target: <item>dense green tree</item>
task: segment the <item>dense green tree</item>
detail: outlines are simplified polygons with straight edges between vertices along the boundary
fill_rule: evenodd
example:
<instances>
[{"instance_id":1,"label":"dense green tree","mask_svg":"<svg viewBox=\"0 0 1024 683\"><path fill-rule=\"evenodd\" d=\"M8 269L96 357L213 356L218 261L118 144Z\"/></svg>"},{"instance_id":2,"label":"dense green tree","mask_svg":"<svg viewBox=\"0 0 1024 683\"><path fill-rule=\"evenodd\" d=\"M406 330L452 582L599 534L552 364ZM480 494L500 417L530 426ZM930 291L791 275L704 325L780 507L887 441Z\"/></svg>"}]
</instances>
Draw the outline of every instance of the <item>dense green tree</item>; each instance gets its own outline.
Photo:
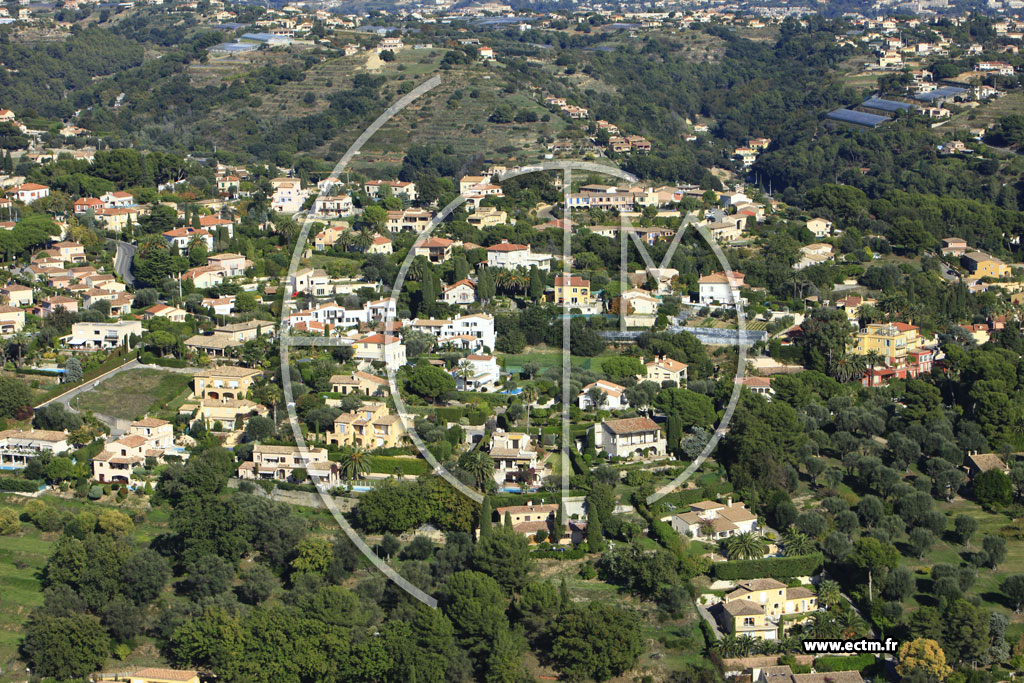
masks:
<instances>
[{"instance_id":1,"label":"dense green tree","mask_svg":"<svg viewBox=\"0 0 1024 683\"><path fill-rule=\"evenodd\" d=\"M34 675L55 678L61 680L80 679L100 669L106 660L110 647L108 635L97 618L84 614L73 614L65 616L55 616L38 611L32 614L25 625L25 635L21 647L21 653Z\"/></svg>"},{"instance_id":2,"label":"dense green tree","mask_svg":"<svg viewBox=\"0 0 1024 683\"><path fill-rule=\"evenodd\" d=\"M643 650L643 643L638 618L634 613L618 607L601 603L591 602L584 606L573 606L564 611L551 627L551 656L557 671L571 681L603 681L619 675L634 666Z\"/></svg>"},{"instance_id":3,"label":"dense green tree","mask_svg":"<svg viewBox=\"0 0 1024 683\"><path fill-rule=\"evenodd\" d=\"M424 361L420 362L408 372L406 386L410 391L430 400L436 400L440 397L455 390L456 386L455 379L445 371Z\"/></svg>"},{"instance_id":4,"label":"dense green tree","mask_svg":"<svg viewBox=\"0 0 1024 683\"><path fill-rule=\"evenodd\" d=\"M1013 494L1013 486L1009 477L999 469L989 469L975 476L972 481L972 486L975 497L983 506L987 507L1008 505L1012 502Z\"/></svg>"},{"instance_id":5,"label":"dense green tree","mask_svg":"<svg viewBox=\"0 0 1024 683\"><path fill-rule=\"evenodd\" d=\"M491 534L481 537L474 550L473 565L475 569L493 578L508 592L518 592L525 586L534 563L530 555L528 541L523 535L506 526L492 530Z\"/></svg>"}]
</instances>

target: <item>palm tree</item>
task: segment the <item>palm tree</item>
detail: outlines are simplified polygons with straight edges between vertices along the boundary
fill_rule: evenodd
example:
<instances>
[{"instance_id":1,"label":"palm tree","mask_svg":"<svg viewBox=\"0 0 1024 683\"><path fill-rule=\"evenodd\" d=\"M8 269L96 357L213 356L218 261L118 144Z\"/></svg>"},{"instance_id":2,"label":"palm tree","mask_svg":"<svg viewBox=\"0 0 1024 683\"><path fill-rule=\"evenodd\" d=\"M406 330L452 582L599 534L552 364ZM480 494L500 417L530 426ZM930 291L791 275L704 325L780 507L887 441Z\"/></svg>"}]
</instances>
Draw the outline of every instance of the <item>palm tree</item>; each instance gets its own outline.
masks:
<instances>
[{"instance_id":1,"label":"palm tree","mask_svg":"<svg viewBox=\"0 0 1024 683\"><path fill-rule=\"evenodd\" d=\"M253 398L260 403L270 406L272 411L272 418L276 426L277 423L276 416L276 410L277 406L283 399L282 391L278 385L269 382L261 386L257 387L253 390Z\"/></svg>"},{"instance_id":2,"label":"palm tree","mask_svg":"<svg viewBox=\"0 0 1024 683\"><path fill-rule=\"evenodd\" d=\"M495 467L494 463L489 454L479 451L475 451L467 454L462 458L460 458L460 467L475 478L477 483L477 487L483 490L487 481L493 479Z\"/></svg>"},{"instance_id":3,"label":"palm tree","mask_svg":"<svg viewBox=\"0 0 1024 683\"><path fill-rule=\"evenodd\" d=\"M468 390L470 381L478 376L472 363L467 360L461 360L455 370L455 377L462 380L462 390Z\"/></svg>"},{"instance_id":4,"label":"palm tree","mask_svg":"<svg viewBox=\"0 0 1024 683\"><path fill-rule=\"evenodd\" d=\"M340 464L341 472L347 481L360 478L365 474L369 472L372 464L372 456L366 451L359 447L353 447L349 452L343 455Z\"/></svg>"},{"instance_id":5,"label":"palm tree","mask_svg":"<svg viewBox=\"0 0 1024 683\"><path fill-rule=\"evenodd\" d=\"M865 631L867 627L865 620L851 607L847 606L847 608L839 611L836 620L838 625L841 630L841 637L848 638L852 638Z\"/></svg>"},{"instance_id":6,"label":"palm tree","mask_svg":"<svg viewBox=\"0 0 1024 683\"><path fill-rule=\"evenodd\" d=\"M527 414L527 422L526 427L528 433L530 429L530 411L532 404L538 399L538 391L534 385L530 384L522 388L521 396L526 406Z\"/></svg>"},{"instance_id":7,"label":"palm tree","mask_svg":"<svg viewBox=\"0 0 1024 683\"><path fill-rule=\"evenodd\" d=\"M24 349L28 346L32 337L22 330L15 333L10 339L10 346L17 346L17 354L18 358L17 363L17 367L20 369L22 365Z\"/></svg>"},{"instance_id":8,"label":"palm tree","mask_svg":"<svg viewBox=\"0 0 1024 683\"><path fill-rule=\"evenodd\" d=\"M848 382L856 378L862 377L866 369L865 357L857 354L849 353L845 353L835 358L831 364L830 375L839 382Z\"/></svg>"},{"instance_id":9,"label":"palm tree","mask_svg":"<svg viewBox=\"0 0 1024 683\"><path fill-rule=\"evenodd\" d=\"M839 604L841 597L841 592L839 584L835 581L829 580L823 580L817 589L819 606L823 602L825 606L830 608Z\"/></svg>"},{"instance_id":10,"label":"palm tree","mask_svg":"<svg viewBox=\"0 0 1024 683\"><path fill-rule=\"evenodd\" d=\"M730 559L758 559L764 556L768 548L768 543L761 535L750 532L747 532L731 536L726 542L727 553Z\"/></svg>"},{"instance_id":11,"label":"palm tree","mask_svg":"<svg viewBox=\"0 0 1024 683\"><path fill-rule=\"evenodd\" d=\"M737 649L739 656L744 657L750 655L757 641L750 635L741 635L737 640Z\"/></svg>"},{"instance_id":12,"label":"palm tree","mask_svg":"<svg viewBox=\"0 0 1024 683\"><path fill-rule=\"evenodd\" d=\"M725 634L721 639L717 641L717 646L722 657L725 658L731 658L735 656L738 650L738 641L737 637L731 634Z\"/></svg>"},{"instance_id":13,"label":"palm tree","mask_svg":"<svg viewBox=\"0 0 1024 683\"><path fill-rule=\"evenodd\" d=\"M874 368L881 365L884 365L885 361L884 357L876 351L870 351L863 357L868 368Z\"/></svg>"},{"instance_id":14,"label":"palm tree","mask_svg":"<svg viewBox=\"0 0 1024 683\"><path fill-rule=\"evenodd\" d=\"M783 535L784 551L784 555L789 556L796 556L809 554L814 548L814 543L807 535L795 530L789 530Z\"/></svg>"},{"instance_id":15,"label":"palm tree","mask_svg":"<svg viewBox=\"0 0 1024 683\"><path fill-rule=\"evenodd\" d=\"M817 638L828 639L837 639L840 634L840 627L833 615L828 612L822 612L818 611L811 615L807 628L809 634Z\"/></svg>"}]
</instances>

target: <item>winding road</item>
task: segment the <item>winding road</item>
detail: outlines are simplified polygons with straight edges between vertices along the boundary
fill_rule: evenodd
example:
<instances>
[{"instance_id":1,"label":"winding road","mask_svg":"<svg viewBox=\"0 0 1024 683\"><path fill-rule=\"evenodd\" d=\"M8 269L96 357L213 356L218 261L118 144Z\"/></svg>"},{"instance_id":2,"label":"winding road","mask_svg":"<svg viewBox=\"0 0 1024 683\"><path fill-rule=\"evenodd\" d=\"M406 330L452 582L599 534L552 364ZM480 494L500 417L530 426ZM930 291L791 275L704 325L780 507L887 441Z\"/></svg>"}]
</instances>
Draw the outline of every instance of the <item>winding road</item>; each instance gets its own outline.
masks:
<instances>
[{"instance_id":1,"label":"winding road","mask_svg":"<svg viewBox=\"0 0 1024 683\"><path fill-rule=\"evenodd\" d=\"M114 261L115 272L121 277L126 285L134 286L135 279L131 271L131 267L136 249L136 245L120 240L113 240L116 246L116 253Z\"/></svg>"}]
</instances>

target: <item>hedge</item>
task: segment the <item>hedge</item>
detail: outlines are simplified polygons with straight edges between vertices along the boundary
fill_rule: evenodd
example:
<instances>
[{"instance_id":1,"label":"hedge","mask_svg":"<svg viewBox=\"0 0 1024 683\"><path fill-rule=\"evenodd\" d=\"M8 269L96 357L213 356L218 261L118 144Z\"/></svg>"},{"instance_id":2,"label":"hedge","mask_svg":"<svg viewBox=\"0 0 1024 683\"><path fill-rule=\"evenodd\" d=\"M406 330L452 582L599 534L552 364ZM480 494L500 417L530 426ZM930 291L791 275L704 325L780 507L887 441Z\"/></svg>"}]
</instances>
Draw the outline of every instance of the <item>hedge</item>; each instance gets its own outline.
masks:
<instances>
[{"instance_id":1,"label":"hedge","mask_svg":"<svg viewBox=\"0 0 1024 683\"><path fill-rule=\"evenodd\" d=\"M0 477L0 491L17 492L34 492L38 490L43 482L19 478L7 477Z\"/></svg>"},{"instance_id":2,"label":"hedge","mask_svg":"<svg viewBox=\"0 0 1024 683\"><path fill-rule=\"evenodd\" d=\"M437 419L441 423L449 422L458 423L461 418L465 416L465 410L461 407L441 407L434 410Z\"/></svg>"},{"instance_id":3,"label":"hedge","mask_svg":"<svg viewBox=\"0 0 1024 683\"><path fill-rule=\"evenodd\" d=\"M860 653L860 654L849 656L825 656L814 659L814 669L818 672L862 671L876 662L876 656L871 653Z\"/></svg>"},{"instance_id":4,"label":"hedge","mask_svg":"<svg viewBox=\"0 0 1024 683\"><path fill-rule=\"evenodd\" d=\"M187 367L187 363L184 359L157 357L150 352L143 352L139 359L142 364L173 368L183 368Z\"/></svg>"},{"instance_id":5,"label":"hedge","mask_svg":"<svg viewBox=\"0 0 1024 683\"><path fill-rule=\"evenodd\" d=\"M714 564L712 570L714 577L721 580L739 580L763 578L785 579L796 576L809 576L814 574L822 567L823 557L821 552L803 556L732 561Z\"/></svg>"},{"instance_id":6,"label":"hedge","mask_svg":"<svg viewBox=\"0 0 1024 683\"><path fill-rule=\"evenodd\" d=\"M397 466L404 475L415 476L424 475L430 472L430 465L426 460L419 458L414 459L382 456L373 456L371 460L371 471L375 473L386 474L393 474Z\"/></svg>"},{"instance_id":7,"label":"hedge","mask_svg":"<svg viewBox=\"0 0 1024 683\"><path fill-rule=\"evenodd\" d=\"M23 367L16 370L15 375L28 375L44 377L48 377L57 380L61 380L61 374L59 373L51 372L39 369L28 368Z\"/></svg>"}]
</instances>

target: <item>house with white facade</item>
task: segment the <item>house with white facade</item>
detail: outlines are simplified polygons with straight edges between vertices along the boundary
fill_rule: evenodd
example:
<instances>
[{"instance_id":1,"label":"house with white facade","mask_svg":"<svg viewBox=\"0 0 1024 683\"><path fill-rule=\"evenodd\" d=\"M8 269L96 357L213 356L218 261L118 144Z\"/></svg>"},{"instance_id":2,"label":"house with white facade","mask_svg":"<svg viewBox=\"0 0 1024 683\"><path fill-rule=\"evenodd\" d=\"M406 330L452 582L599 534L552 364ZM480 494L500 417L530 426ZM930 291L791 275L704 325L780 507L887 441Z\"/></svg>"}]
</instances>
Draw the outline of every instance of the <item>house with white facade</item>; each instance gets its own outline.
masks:
<instances>
[{"instance_id":1,"label":"house with white facade","mask_svg":"<svg viewBox=\"0 0 1024 683\"><path fill-rule=\"evenodd\" d=\"M730 494L725 502L706 500L691 504L688 511L671 515L667 520L678 533L700 541L716 541L740 534L759 531L758 519L742 502L734 501Z\"/></svg>"},{"instance_id":2,"label":"house with white facade","mask_svg":"<svg viewBox=\"0 0 1024 683\"><path fill-rule=\"evenodd\" d=\"M581 410L587 410L595 408L589 392L595 389L601 392L605 397L600 409L616 410L628 407L629 403L624 395L625 387L606 380L599 380L582 388L577 398L578 405Z\"/></svg>"},{"instance_id":3,"label":"house with white facade","mask_svg":"<svg viewBox=\"0 0 1024 683\"><path fill-rule=\"evenodd\" d=\"M443 287L441 295L444 302L451 305L467 305L475 302L476 298L476 285L468 279L464 279L451 285Z\"/></svg>"},{"instance_id":4,"label":"house with white facade","mask_svg":"<svg viewBox=\"0 0 1024 683\"><path fill-rule=\"evenodd\" d=\"M698 278L699 298L699 303L703 305L724 305L733 306L740 298L740 291L744 284L744 274L733 270L731 279L724 271L720 271Z\"/></svg>"},{"instance_id":5,"label":"house with white facade","mask_svg":"<svg viewBox=\"0 0 1024 683\"><path fill-rule=\"evenodd\" d=\"M531 266L535 266L539 269L546 271L550 269L553 256L546 254L537 254L533 253L530 245L510 243L506 238L499 243L487 248L487 263L488 267L511 269L522 267L528 270Z\"/></svg>"},{"instance_id":6,"label":"house with white facade","mask_svg":"<svg viewBox=\"0 0 1024 683\"><path fill-rule=\"evenodd\" d=\"M73 350L91 351L101 349L110 349L127 346L133 335L137 338L141 338L144 332L142 322L138 320L122 320L114 322L78 322L72 324L71 334L63 339L67 347Z\"/></svg>"},{"instance_id":7,"label":"house with white facade","mask_svg":"<svg viewBox=\"0 0 1024 683\"><path fill-rule=\"evenodd\" d=\"M271 180L271 185L273 189L273 194L271 198L271 208L275 211L281 213L294 213L299 211L310 193L301 187L301 180L297 178L280 177Z\"/></svg>"},{"instance_id":8,"label":"house with white facade","mask_svg":"<svg viewBox=\"0 0 1024 683\"><path fill-rule=\"evenodd\" d=\"M458 391L492 392L496 389L501 378L501 370L495 356L487 354L471 354L460 360L457 368L453 371Z\"/></svg>"},{"instance_id":9,"label":"house with white facade","mask_svg":"<svg viewBox=\"0 0 1024 683\"><path fill-rule=\"evenodd\" d=\"M363 338L353 343L355 360L367 362L382 362L396 370L407 364L406 347L398 337L378 333Z\"/></svg>"},{"instance_id":10,"label":"house with white facade","mask_svg":"<svg viewBox=\"0 0 1024 683\"><path fill-rule=\"evenodd\" d=\"M30 459L44 453L59 455L68 451L70 447L68 434L63 431L28 429L30 430L8 429L0 432L0 470L20 469L26 466Z\"/></svg>"}]
</instances>

